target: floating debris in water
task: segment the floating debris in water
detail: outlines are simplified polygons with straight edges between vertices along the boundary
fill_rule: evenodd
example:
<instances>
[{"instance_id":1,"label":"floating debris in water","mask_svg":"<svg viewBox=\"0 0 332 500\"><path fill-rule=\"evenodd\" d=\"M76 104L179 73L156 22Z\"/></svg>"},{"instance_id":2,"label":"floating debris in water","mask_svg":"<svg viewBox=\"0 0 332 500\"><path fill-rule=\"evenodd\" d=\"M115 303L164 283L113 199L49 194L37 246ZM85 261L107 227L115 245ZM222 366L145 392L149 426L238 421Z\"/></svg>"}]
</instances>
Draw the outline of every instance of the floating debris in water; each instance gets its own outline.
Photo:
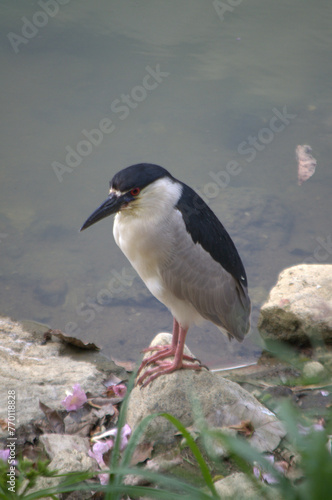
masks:
<instances>
[{"instance_id":1,"label":"floating debris in water","mask_svg":"<svg viewBox=\"0 0 332 500\"><path fill-rule=\"evenodd\" d=\"M315 172L316 167L317 163L316 159L312 155L312 148L308 145L298 145L296 148L296 156L298 164L298 186L302 185L302 183L308 180Z\"/></svg>"},{"instance_id":2,"label":"floating debris in water","mask_svg":"<svg viewBox=\"0 0 332 500\"><path fill-rule=\"evenodd\" d=\"M52 336L52 335L57 337L58 338L63 342L68 344L73 345L82 349L93 350L100 350L100 346L99 348L95 343L85 342L75 337L72 337L63 333L61 330L57 329L50 329L44 333L43 338L43 344L51 340Z\"/></svg>"}]
</instances>

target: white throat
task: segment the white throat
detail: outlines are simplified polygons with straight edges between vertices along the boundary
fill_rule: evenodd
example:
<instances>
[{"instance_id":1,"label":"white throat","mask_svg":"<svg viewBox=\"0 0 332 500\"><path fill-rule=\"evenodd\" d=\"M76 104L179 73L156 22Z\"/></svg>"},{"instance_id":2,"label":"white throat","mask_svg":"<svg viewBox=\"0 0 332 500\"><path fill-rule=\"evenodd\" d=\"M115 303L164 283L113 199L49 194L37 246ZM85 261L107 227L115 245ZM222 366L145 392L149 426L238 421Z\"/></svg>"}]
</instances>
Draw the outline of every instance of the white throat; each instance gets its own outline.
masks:
<instances>
[{"instance_id":1,"label":"white throat","mask_svg":"<svg viewBox=\"0 0 332 500\"><path fill-rule=\"evenodd\" d=\"M142 190L140 197L131 205L117 213L114 220L113 233L116 242L146 284L152 276L156 276L160 261L166 253L166 248L169 243L170 222L174 212L174 208L181 196L182 192L182 188L181 184L168 178L163 178L156 181Z\"/></svg>"}]
</instances>

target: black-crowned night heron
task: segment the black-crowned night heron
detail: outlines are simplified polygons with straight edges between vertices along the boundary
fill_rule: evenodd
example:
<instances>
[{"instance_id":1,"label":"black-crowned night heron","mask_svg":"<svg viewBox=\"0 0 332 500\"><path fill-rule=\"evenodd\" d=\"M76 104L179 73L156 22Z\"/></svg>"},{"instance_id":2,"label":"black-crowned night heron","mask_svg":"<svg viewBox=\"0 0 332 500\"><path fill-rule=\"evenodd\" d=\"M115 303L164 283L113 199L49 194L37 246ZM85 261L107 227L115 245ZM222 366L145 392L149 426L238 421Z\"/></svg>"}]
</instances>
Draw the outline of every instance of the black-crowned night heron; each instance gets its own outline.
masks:
<instances>
[{"instance_id":1,"label":"black-crowned night heron","mask_svg":"<svg viewBox=\"0 0 332 500\"><path fill-rule=\"evenodd\" d=\"M175 178L164 168L151 164L137 164L121 170L111 179L108 199L84 222L81 231L115 212L113 234L116 242L153 295L169 309L173 316L173 337L171 345L149 348L144 351L158 351L142 361L139 372L145 367L149 367L137 382L145 386L160 375L170 373L178 369L200 369L201 365L196 363L196 359L183 354L187 330L193 324L208 320L212 322L231 338L242 341L249 329L250 301L247 290L247 280L244 267L234 244L224 227L212 211L197 193L188 186Z\"/></svg>"}]
</instances>

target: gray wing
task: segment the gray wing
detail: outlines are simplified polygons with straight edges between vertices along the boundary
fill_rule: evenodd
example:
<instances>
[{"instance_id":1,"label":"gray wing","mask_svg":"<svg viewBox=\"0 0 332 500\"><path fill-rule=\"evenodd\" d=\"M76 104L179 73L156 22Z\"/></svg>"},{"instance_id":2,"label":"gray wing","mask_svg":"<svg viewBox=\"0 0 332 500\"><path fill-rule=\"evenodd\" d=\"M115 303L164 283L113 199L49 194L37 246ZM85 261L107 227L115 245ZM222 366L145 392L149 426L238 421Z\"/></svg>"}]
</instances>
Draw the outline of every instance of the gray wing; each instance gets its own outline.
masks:
<instances>
[{"instance_id":1,"label":"gray wing","mask_svg":"<svg viewBox=\"0 0 332 500\"><path fill-rule=\"evenodd\" d=\"M182 218L180 224L178 219L176 224L172 224L173 231L171 236L172 244L172 251L160 270L161 276L167 287L177 298L190 302L202 317L214 323L225 330L229 336L241 341L249 330L250 302L247 289L206 252L199 243L195 244L186 230Z\"/></svg>"}]
</instances>

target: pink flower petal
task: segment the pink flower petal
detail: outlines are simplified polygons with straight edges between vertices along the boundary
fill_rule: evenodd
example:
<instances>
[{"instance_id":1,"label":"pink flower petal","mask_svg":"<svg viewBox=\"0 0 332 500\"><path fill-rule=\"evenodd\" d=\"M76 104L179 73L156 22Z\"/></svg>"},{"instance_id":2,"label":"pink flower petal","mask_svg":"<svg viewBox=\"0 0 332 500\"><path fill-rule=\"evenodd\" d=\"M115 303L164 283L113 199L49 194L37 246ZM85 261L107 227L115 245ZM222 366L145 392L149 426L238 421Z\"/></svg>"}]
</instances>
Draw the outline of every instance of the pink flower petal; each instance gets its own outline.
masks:
<instances>
[{"instance_id":1,"label":"pink flower petal","mask_svg":"<svg viewBox=\"0 0 332 500\"><path fill-rule=\"evenodd\" d=\"M264 482L268 484L274 484L278 483L278 481L276 477L272 473L263 471L260 466L256 465L253 469L254 476L262 482ZM284 473L284 470L281 470L281 466L275 464L275 460L273 454L268 454L270 455L265 455L266 460L276 467L276 469Z\"/></svg>"},{"instance_id":2,"label":"pink flower petal","mask_svg":"<svg viewBox=\"0 0 332 500\"><path fill-rule=\"evenodd\" d=\"M0 460L5 461L3 462L7 462L8 458L10 454L10 450L7 448L8 449L0 450Z\"/></svg>"},{"instance_id":3,"label":"pink flower petal","mask_svg":"<svg viewBox=\"0 0 332 500\"><path fill-rule=\"evenodd\" d=\"M261 471L259 467L255 466L254 465L253 470L254 475L257 479L261 479Z\"/></svg>"},{"instance_id":4,"label":"pink flower petal","mask_svg":"<svg viewBox=\"0 0 332 500\"><path fill-rule=\"evenodd\" d=\"M101 469L106 468L108 468L107 467L103 459L103 455L109 451L113 447L113 443L112 439L107 441L103 441L97 442L93 445L92 451L90 450L89 449L88 453L90 457L95 459L99 465Z\"/></svg>"},{"instance_id":5,"label":"pink flower petal","mask_svg":"<svg viewBox=\"0 0 332 500\"><path fill-rule=\"evenodd\" d=\"M88 450L88 455L96 460L98 464L101 469L107 469L107 465L105 464L103 455L113 448L114 443L113 439L109 439L106 441L98 441L93 445L92 450ZM125 424L121 430L121 437L120 450L122 451L127 445L129 437L131 434L131 429L129 425ZM100 483L104 485L108 483L109 475L107 474L99 474ZM102 435L112 436L115 438L118 430L115 428L106 432Z\"/></svg>"},{"instance_id":6,"label":"pink flower petal","mask_svg":"<svg viewBox=\"0 0 332 500\"><path fill-rule=\"evenodd\" d=\"M122 384L118 384L116 385L110 386L112 389L115 395L119 397L124 397L126 393L127 389L126 385Z\"/></svg>"},{"instance_id":7,"label":"pink flower petal","mask_svg":"<svg viewBox=\"0 0 332 500\"><path fill-rule=\"evenodd\" d=\"M122 427L121 432L121 437L120 450L123 451L127 445L128 443L129 438L131 434L131 429L129 425L127 424L126 424ZM118 429L116 428L115 428L108 432L109 435L116 437Z\"/></svg>"},{"instance_id":8,"label":"pink flower petal","mask_svg":"<svg viewBox=\"0 0 332 500\"><path fill-rule=\"evenodd\" d=\"M99 474L99 478L101 485L107 485L109 480L109 474L108 474L102 473L104 474Z\"/></svg>"},{"instance_id":9,"label":"pink flower petal","mask_svg":"<svg viewBox=\"0 0 332 500\"><path fill-rule=\"evenodd\" d=\"M120 447L121 451L126 448L129 438L131 434L131 429L129 425L127 424L125 424L123 428L121 430L121 445Z\"/></svg>"},{"instance_id":10,"label":"pink flower petal","mask_svg":"<svg viewBox=\"0 0 332 500\"><path fill-rule=\"evenodd\" d=\"M67 411L75 411L81 408L87 400L87 397L85 393L78 383L73 386L73 393L68 395L67 396L61 403L65 407Z\"/></svg>"},{"instance_id":11,"label":"pink flower petal","mask_svg":"<svg viewBox=\"0 0 332 500\"><path fill-rule=\"evenodd\" d=\"M272 475L274 474L268 473L263 473L262 476L263 481L267 483L268 484L277 484L278 482L278 480Z\"/></svg>"}]
</instances>

